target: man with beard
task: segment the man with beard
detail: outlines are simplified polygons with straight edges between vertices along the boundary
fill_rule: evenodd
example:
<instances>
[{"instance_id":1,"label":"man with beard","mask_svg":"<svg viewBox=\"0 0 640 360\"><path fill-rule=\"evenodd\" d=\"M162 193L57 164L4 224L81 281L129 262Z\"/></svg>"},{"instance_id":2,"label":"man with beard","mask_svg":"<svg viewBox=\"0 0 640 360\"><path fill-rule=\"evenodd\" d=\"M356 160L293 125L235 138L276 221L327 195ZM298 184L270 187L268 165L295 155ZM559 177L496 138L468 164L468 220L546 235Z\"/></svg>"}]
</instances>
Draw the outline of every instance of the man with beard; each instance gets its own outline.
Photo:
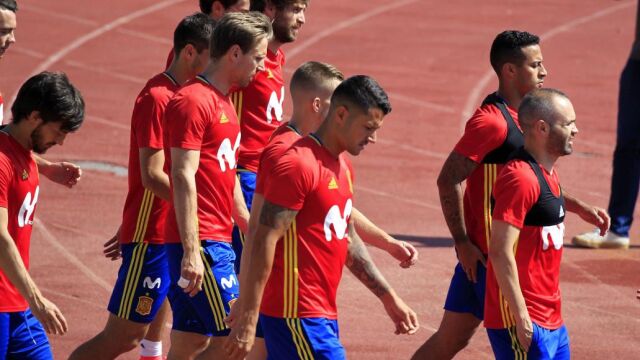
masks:
<instances>
[{"instance_id":1,"label":"man with beard","mask_svg":"<svg viewBox=\"0 0 640 360\"><path fill-rule=\"evenodd\" d=\"M21 86L11 110L13 119L11 123L0 128L0 247L0 326L0 358L40 359L53 359L46 332L50 334L64 334L67 330L67 322L57 306L44 297L29 274L29 250L34 214L39 195L39 176L32 152L41 154L54 145L62 145L67 135L79 129L84 119L84 102L79 92L63 73L44 72L30 78Z\"/></svg>"},{"instance_id":2,"label":"man with beard","mask_svg":"<svg viewBox=\"0 0 640 360\"><path fill-rule=\"evenodd\" d=\"M165 114L166 141L163 146L171 152L167 160L170 170L172 201L166 223L166 248L172 285L168 296L173 312L173 323L169 359L192 359L200 353L203 358L224 359L221 347L222 339L230 333L223 320L238 295L238 283L234 268L235 256L231 246L232 218L246 229L248 213L242 201L235 202L234 195L239 193L239 182L236 176L237 152L240 139L240 129L235 111L228 95L230 88L247 86L259 70L263 70L267 49L267 43L272 34L270 21L263 13L227 13L216 25L211 39L209 64L203 72L180 89L169 102Z\"/></svg>"},{"instance_id":3,"label":"man with beard","mask_svg":"<svg viewBox=\"0 0 640 360\"><path fill-rule=\"evenodd\" d=\"M490 62L498 78L498 88L496 92L489 94L467 122L464 133L443 165L438 178L438 189L443 213L453 239L458 260L445 301L444 314L438 329L414 354L413 359L451 359L466 346L482 321L485 292L486 259L489 245L491 218L491 194L496 177L513 151L522 146L524 141L520 129L516 110L524 97L531 90L542 87L547 74L543 61L539 37L524 31L511 30L502 32L495 37L490 50ZM597 226L604 232L608 226L608 218L604 210L589 206L565 194L567 200L583 219ZM464 196L462 184L465 180Z\"/></svg>"},{"instance_id":4,"label":"man with beard","mask_svg":"<svg viewBox=\"0 0 640 360\"><path fill-rule=\"evenodd\" d=\"M35 154L32 154L37 164L39 173L43 175L54 182L70 188L77 184L80 179L82 173L80 168L74 164L66 162L50 162ZM16 0L0 0L0 61L8 49L15 41L15 32L17 25L16 13L18 8ZM4 123L3 118L4 114L3 97L0 91L0 124Z\"/></svg>"},{"instance_id":5,"label":"man with beard","mask_svg":"<svg viewBox=\"0 0 640 360\"><path fill-rule=\"evenodd\" d=\"M413 334L419 327L416 315L397 295L375 267L354 228L352 213L353 205L353 170L346 153L358 156L368 143L374 143L384 118L391 110L387 95L377 82L370 77L359 75L343 81L333 93L328 114L316 132L297 141L278 159L261 163L262 174L270 174L260 181L263 201L255 230L251 232L251 251L245 260L247 267L242 275L240 309L225 348L232 359L242 359L254 343L258 316L263 328L269 357L275 359L346 359L345 350L340 342L337 318L336 294L344 265L380 299L394 324L396 333Z\"/></svg>"},{"instance_id":6,"label":"man with beard","mask_svg":"<svg viewBox=\"0 0 640 360\"><path fill-rule=\"evenodd\" d=\"M130 147L128 173L128 192L123 211L122 225L106 249L107 256L113 259L123 256L122 262L108 307L109 317L103 331L77 348L69 359L114 359L140 345L141 360L162 360L162 338L169 307L165 300L170 282L164 240L164 227L169 208L170 195L169 178L165 170L165 157L163 149L164 135L162 123L167 104L175 92L187 81L193 78L205 68L209 58L209 46L214 21L200 12L183 19L174 30L174 47L176 55L169 69L151 78L136 98L131 121Z\"/></svg>"},{"instance_id":7,"label":"man with beard","mask_svg":"<svg viewBox=\"0 0 640 360\"><path fill-rule=\"evenodd\" d=\"M245 12L249 10L249 0L200 0L199 3L200 11L215 21L218 21L222 16L228 12ZM169 68L175 56L173 48L168 55L166 64L166 68Z\"/></svg>"},{"instance_id":8,"label":"man with beard","mask_svg":"<svg viewBox=\"0 0 640 360\"><path fill-rule=\"evenodd\" d=\"M561 315L561 299L559 286L560 268L563 246L565 210L576 212L575 204L565 201L554 165L559 157L571 154L573 150L573 140L578 132L575 113L572 104L565 94L555 89L537 89L524 96L518 111L518 118L524 134L524 147L516 152L497 177L493 194L495 200L488 262L484 322L496 359L570 359L569 337Z\"/></svg>"}]
</instances>

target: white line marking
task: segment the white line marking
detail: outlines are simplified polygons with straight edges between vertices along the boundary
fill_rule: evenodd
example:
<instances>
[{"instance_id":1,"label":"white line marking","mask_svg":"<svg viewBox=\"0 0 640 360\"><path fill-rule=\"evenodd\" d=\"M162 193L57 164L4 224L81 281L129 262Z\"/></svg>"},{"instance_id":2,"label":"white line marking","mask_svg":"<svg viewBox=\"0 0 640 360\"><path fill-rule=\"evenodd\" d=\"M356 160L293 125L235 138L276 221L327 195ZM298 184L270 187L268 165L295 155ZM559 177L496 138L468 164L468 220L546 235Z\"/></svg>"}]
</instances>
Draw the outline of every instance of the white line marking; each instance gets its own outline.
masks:
<instances>
[{"instance_id":1,"label":"white line marking","mask_svg":"<svg viewBox=\"0 0 640 360\"><path fill-rule=\"evenodd\" d=\"M385 192L365 187L357 185L354 187L358 190L376 195L390 198L394 200L403 202L414 205L438 211L439 212L441 211L441 207L436 205L421 201L408 199L395 195Z\"/></svg>"},{"instance_id":2,"label":"white line marking","mask_svg":"<svg viewBox=\"0 0 640 360\"><path fill-rule=\"evenodd\" d=\"M114 121L99 117L91 115L87 115L85 120L87 120L116 128L125 130L130 131L130 127L129 125L125 125Z\"/></svg>"},{"instance_id":3,"label":"white line marking","mask_svg":"<svg viewBox=\"0 0 640 360\"><path fill-rule=\"evenodd\" d=\"M105 307L104 305L100 305L94 301L85 300L85 299L77 297L72 296L65 293L54 290L53 289L39 286L39 289L44 292L47 292L60 297L80 302L84 304L90 305L93 307L100 309L104 309Z\"/></svg>"},{"instance_id":4,"label":"white line marking","mask_svg":"<svg viewBox=\"0 0 640 360\"><path fill-rule=\"evenodd\" d=\"M86 64L81 62L70 60L65 60L64 63L68 65L79 69L88 71L103 75L109 76L113 78L122 80L130 82L137 84L146 84L147 80L133 76L127 75L116 71L112 71L104 68Z\"/></svg>"},{"instance_id":5,"label":"white line marking","mask_svg":"<svg viewBox=\"0 0 640 360\"><path fill-rule=\"evenodd\" d=\"M91 20L74 16L68 15L57 10L52 10L46 9L39 7L26 6L21 3L18 10L24 10L51 17L69 21L74 22L79 24L93 27L98 26L98 22Z\"/></svg>"},{"instance_id":6,"label":"white line marking","mask_svg":"<svg viewBox=\"0 0 640 360\"><path fill-rule=\"evenodd\" d=\"M409 145L396 142L391 140L383 139L377 139L375 142L382 145L395 147L403 150L415 153L421 155L434 158L436 159L443 160L447 158L448 154L432 151L426 150Z\"/></svg>"},{"instance_id":7,"label":"white line marking","mask_svg":"<svg viewBox=\"0 0 640 360\"><path fill-rule=\"evenodd\" d=\"M398 93L393 93L387 92L388 96L393 100L401 101L414 105L446 113L453 114L456 112L454 108L449 106L442 105L428 101L423 100L405 96Z\"/></svg>"},{"instance_id":8,"label":"white line marking","mask_svg":"<svg viewBox=\"0 0 640 360\"><path fill-rule=\"evenodd\" d=\"M328 25L326 29L317 33L305 40L295 45L287 51L287 60L289 61L314 44L342 30L381 14L385 13L393 9L404 6L411 3L417 2L419 0L401 0L403 1L398 1L379 7L375 7L370 10L359 15L340 22L336 24Z\"/></svg>"},{"instance_id":9,"label":"white line marking","mask_svg":"<svg viewBox=\"0 0 640 360\"><path fill-rule=\"evenodd\" d=\"M65 258L77 268L92 281L110 293L113 287L97 275L78 258L67 250L49 230L43 222L37 219L34 219L34 224L42 233L44 240L48 242L54 248L60 252L64 258Z\"/></svg>"},{"instance_id":10,"label":"white line marking","mask_svg":"<svg viewBox=\"0 0 640 360\"><path fill-rule=\"evenodd\" d=\"M41 60L46 58L46 55L43 54L34 50L29 49L19 46L13 46L11 51L14 52Z\"/></svg>"},{"instance_id":11,"label":"white line marking","mask_svg":"<svg viewBox=\"0 0 640 360\"><path fill-rule=\"evenodd\" d=\"M131 36L136 37L150 41L159 43L168 46L167 51L167 55L170 49L174 42L170 39L152 35L145 33L127 29L125 28L121 28L116 30L116 32L127 35Z\"/></svg>"},{"instance_id":12,"label":"white line marking","mask_svg":"<svg viewBox=\"0 0 640 360\"><path fill-rule=\"evenodd\" d=\"M614 5L586 16L580 17L551 29L544 33L540 37L541 41L547 42L556 35L562 32L566 32L578 26L599 18L603 17L623 9L628 8L634 5L637 1L629 1ZM483 91L491 80L494 74L494 70L488 69L472 89L468 96L461 114L461 118L460 131L463 132L466 122L474 110L478 105Z\"/></svg>"},{"instance_id":13,"label":"white line marking","mask_svg":"<svg viewBox=\"0 0 640 360\"><path fill-rule=\"evenodd\" d=\"M48 57L44 62L40 63L28 77L35 75L50 68L50 66L59 61L73 51L79 48L88 42L118 27L138 18L163 9L168 7L186 1L184 0L165 0L165 1L154 3L150 6L127 14L127 15L119 17L112 21L84 35L79 37L56 52ZM17 93L12 96L10 103L12 104L15 100Z\"/></svg>"}]
</instances>

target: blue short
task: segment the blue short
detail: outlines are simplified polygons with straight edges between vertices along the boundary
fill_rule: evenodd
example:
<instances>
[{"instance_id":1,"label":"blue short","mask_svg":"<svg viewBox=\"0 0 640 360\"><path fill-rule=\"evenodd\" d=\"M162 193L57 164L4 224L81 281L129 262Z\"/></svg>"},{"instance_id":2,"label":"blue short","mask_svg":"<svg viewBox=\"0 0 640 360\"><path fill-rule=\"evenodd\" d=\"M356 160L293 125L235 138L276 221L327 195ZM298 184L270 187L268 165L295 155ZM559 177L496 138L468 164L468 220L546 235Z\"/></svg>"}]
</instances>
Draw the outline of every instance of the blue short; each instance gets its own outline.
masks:
<instances>
[{"instance_id":1,"label":"blue short","mask_svg":"<svg viewBox=\"0 0 640 360\"><path fill-rule=\"evenodd\" d=\"M181 272L181 264L183 253L182 244L166 244L167 250L171 280L171 284L168 296L173 313L173 330L196 333L208 336L227 336L230 331L226 326L223 320L229 312L231 304L237 300L239 293L239 286L236 274L234 270L234 262L235 256L230 244L225 242L206 240L201 242L201 254L205 268L203 288L196 296L191 297L177 285Z\"/></svg>"},{"instance_id":2,"label":"blue short","mask_svg":"<svg viewBox=\"0 0 640 360\"><path fill-rule=\"evenodd\" d=\"M484 312L484 304L486 280L486 268L478 261L476 278L477 278L476 284L469 280L460 263L458 263L455 269L445 303L444 309L448 311L459 313L471 313L478 319L483 320Z\"/></svg>"},{"instance_id":3,"label":"blue short","mask_svg":"<svg viewBox=\"0 0 640 360\"><path fill-rule=\"evenodd\" d=\"M238 179L239 179L242 191L248 210L251 210L252 201L256 185L256 173L239 168L237 172ZM244 242L244 236L240 231L238 227L234 225L232 236L232 244L236 257L236 261L235 265L236 273L240 274L240 266L241 258Z\"/></svg>"},{"instance_id":4,"label":"blue short","mask_svg":"<svg viewBox=\"0 0 640 360\"><path fill-rule=\"evenodd\" d=\"M337 321L324 318L278 318L266 316L261 314L259 318L262 325L269 360L282 359L320 359L335 360L346 359L346 352L339 340L339 330Z\"/></svg>"},{"instance_id":5,"label":"blue short","mask_svg":"<svg viewBox=\"0 0 640 360\"><path fill-rule=\"evenodd\" d=\"M29 309L25 311L19 312L8 312L0 313L0 360L10 359L49 360L53 358L49 342L43 327L39 321L33 315Z\"/></svg>"},{"instance_id":6,"label":"blue short","mask_svg":"<svg viewBox=\"0 0 640 360\"><path fill-rule=\"evenodd\" d=\"M139 323L150 323L155 317L166 297L170 285L170 281L165 244L151 244L143 242L122 245L122 264L119 270L117 279L108 307L109 312L120 318Z\"/></svg>"},{"instance_id":7,"label":"blue short","mask_svg":"<svg viewBox=\"0 0 640 360\"><path fill-rule=\"evenodd\" d=\"M568 333L565 324L559 328L554 330L543 328L533 322L533 334L531 344L529 349L526 353L521 349L517 339L516 331L515 327L507 329L486 329L496 360L518 359L539 360L570 360L570 349Z\"/></svg>"}]
</instances>

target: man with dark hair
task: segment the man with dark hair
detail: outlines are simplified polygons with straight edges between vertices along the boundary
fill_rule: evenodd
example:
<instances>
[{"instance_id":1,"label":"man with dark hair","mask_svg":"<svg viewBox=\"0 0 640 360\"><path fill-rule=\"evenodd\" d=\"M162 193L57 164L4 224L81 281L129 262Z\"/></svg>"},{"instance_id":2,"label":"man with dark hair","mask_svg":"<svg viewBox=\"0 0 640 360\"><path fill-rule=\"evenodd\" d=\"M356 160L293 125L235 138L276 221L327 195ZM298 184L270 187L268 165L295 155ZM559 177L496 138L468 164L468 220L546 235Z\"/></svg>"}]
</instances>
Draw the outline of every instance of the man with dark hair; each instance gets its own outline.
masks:
<instances>
[{"instance_id":1,"label":"man with dark hair","mask_svg":"<svg viewBox=\"0 0 640 360\"><path fill-rule=\"evenodd\" d=\"M222 16L228 12L245 12L249 10L249 0L200 0L199 3L200 9L202 13L208 16L215 21L218 21ZM176 54L173 48L168 55L166 63L166 68L169 68Z\"/></svg>"},{"instance_id":2,"label":"man with dark hair","mask_svg":"<svg viewBox=\"0 0 640 360\"><path fill-rule=\"evenodd\" d=\"M521 147L524 142L518 122L516 110L525 95L531 90L542 87L547 72L544 66L538 36L526 32L510 30L498 34L491 45L490 60L498 78L498 90L486 97L482 104L467 122L464 133L443 165L437 181L443 214L455 243L455 249L459 262L455 269L444 306L445 311L439 328L415 353L413 359L451 359L466 346L482 321L485 291L486 261L489 245L491 218L490 198L496 177L513 151ZM567 195L567 201L575 204L574 208L584 219L602 228L608 226L606 214L602 209L591 207ZM467 180L463 196L462 183Z\"/></svg>"},{"instance_id":3,"label":"man with dark hair","mask_svg":"<svg viewBox=\"0 0 640 360\"><path fill-rule=\"evenodd\" d=\"M50 334L64 334L67 330L67 322L57 306L44 297L29 274L29 250L34 214L39 195L39 181L38 170L31 153L45 153L52 145L62 145L67 135L78 130L84 120L84 102L79 92L63 73L43 72L28 79L21 87L12 108L12 123L0 127L0 249L0 300L0 358L36 359L40 360L53 358L45 331Z\"/></svg>"},{"instance_id":4,"label":"man with dark hair","mask_svg":"<svg viewBox=\"0 0 640 360\"><path fill-rule=\"evenodd\" d=\"M382 126L383 118L392 110L386 94L373 78L360 75L344 80L333 93L327 117L316 132L298 141L279 158L261 163L261 172L268 175L260 189L264 198L255 232L252 231L251 252L245 260L247 267L242 276L240 310L225 347L231 359L243 359L254 343L258 316L263 328L269 357L276 359L345 359L346 355L338 337L336 294L344 265L382 301L389 315L395 323L396 333L414 333L418 327L417 316L396 294L372 263L364 245L355 231L351 213L353 205L353 170L345 152L357 156L369 142L375 142L377 130Z\"/></svg>"},{"instance_id":5,"label":"man with dark hair","mask_svg":"<svg viewBox=\"0 0 640 360\"><path fill-rule=\"evenodd\" d=\"M166 105L180 86L203 70L208 62L210 41L213 30L213 20L200 12L183 19L174 30L174 45L177 54L168 70L151 78L139 94L135 102L131 124L131 135L129 159L129 190L124 208L122 225L111 242L107 244L106 254L113 259L118 258L121 250L123 260L108 308L109 318L103 331L76 349L70 359L94 359L98 358L113 359L133 349L140 343L142 360L162 360L162 348L161 337L168 309L165 300L170 281L164 242L164 228L170 200L169 178L164 168L165 163L163 127L162 123Z\"/></svg>"},{"instance_id":6,"label":"man with dark hair","mask_svg":"<svg viewBox=\"0 0 640 360\"><path fill-rule=\"evenodd\" d=\"M209 64L203 72L177 92L167 106L165 117L166 141L163 146L170 152L167 160L170 170L172 199L165 229L171 284L169 296L173 312L173 323L169 359L192 359L198 355L204 358L222 358L221 341L229 332L223 321L231 305L238 296L238 283L233 264L235 258L231 245L232 218L246 230L248 213L242 201L234 196L239 194L239 184L235 174L240 133L237 117L228 95L230 88L246 86L264 65L268 40L272 33L269 19L260 13L228 13L218 22L212 35Z\"/></svg>"},{"instance_id":7,"label":"man with dark hair","mask_svg":"<svg viewBox=\"0 0 640 360\"><path fill-rule=\"evenodd\" d=\"M613 171L611 181L611 191L608 208L612 220L610 230L604 236L597 230L577 235L571 240L574 245L590 248L614 248L627 249L630 243L629 232L631 228L637 199L640 187L640 48L640 1L638 1L637 8L635 31L635 38L629 57L620 77L619 88L616 147L613 156Z\"/></svg>"},{"instance_id":8,"label":"man with dark hair","mask_svg":"<svg viewBox=\"0 0 640 360\"><path fill-rule=\"evenodd\" d=\"M565 211L576 211L575 204L565 201L554 165L559 157L571 154L573 150L573 140L578 132L575 112L569 99L561 91L550 89L534 89L522 99L517 115L524 134L524 146L513 154L513 159L506 164L496 179L493 194L494 201L486 283L485 327L496 359L570 359L569 337L561 315L561 299L559 285L560 265L563 249Z\"/></svg>"}]
</instances>

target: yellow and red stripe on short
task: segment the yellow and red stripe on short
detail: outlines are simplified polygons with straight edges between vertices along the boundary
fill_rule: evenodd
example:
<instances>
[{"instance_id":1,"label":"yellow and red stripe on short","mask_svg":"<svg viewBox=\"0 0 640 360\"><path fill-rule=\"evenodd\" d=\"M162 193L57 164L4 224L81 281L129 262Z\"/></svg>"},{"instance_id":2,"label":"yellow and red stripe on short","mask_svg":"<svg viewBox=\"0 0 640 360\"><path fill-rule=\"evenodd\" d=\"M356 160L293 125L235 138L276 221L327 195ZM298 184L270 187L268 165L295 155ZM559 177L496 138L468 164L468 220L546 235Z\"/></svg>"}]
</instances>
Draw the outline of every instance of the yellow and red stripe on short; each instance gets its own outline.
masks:
<instances>
[{"instance_id":1,"label":"yellow and red stripe on short","mask_svg":"<svg viewBox=\"0 0 640 360\"><path fill-rule=\"evenodd\" d=\"M308 343L303 331L300 318L287 318L285 320L289 329L291 332L293 343L295 344L298 355L300 360L312 360L314 359L312 350Z\"/></svg>"},{"instance_id":2,"label":"yellow and red stripe on short","mask_svg":"<svg viewBox=\"0 0 640 360\"><path fill-rule=\"evenodd\" d=\"M124 319L129 319L136 289L139 282L144 262L145 255L149 244L145 242L137 242L134 247L127 272L127 275L118 311L117 316Z\"/></svg>"},{"instance_id":3,"label":"yellow and red stripe on short","mask_svg":"<svg viewBox=\"0 0 640 360\"><path fill-rule=\"evenodd\" d=\"M214 320L217 331L225 330L227 327L223 320L225 319L226 313L223 300L215 278L211 269L212 265L207 258L204 251L201 247L200 251L205 269L203 283L203 289L213 315Z\"/></svg>"}]
</instances>

